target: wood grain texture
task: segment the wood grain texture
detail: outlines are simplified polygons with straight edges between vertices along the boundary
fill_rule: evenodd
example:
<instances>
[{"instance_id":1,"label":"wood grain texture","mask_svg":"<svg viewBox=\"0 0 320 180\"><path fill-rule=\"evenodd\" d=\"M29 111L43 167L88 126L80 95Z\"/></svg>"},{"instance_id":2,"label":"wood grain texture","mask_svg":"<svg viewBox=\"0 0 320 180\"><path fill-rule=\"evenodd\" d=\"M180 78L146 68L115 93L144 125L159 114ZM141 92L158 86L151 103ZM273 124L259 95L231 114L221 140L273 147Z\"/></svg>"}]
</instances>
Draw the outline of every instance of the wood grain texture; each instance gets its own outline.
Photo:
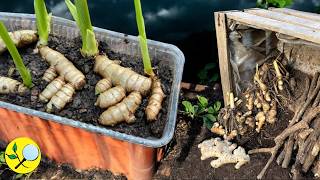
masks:
<instances>
[{"instance_id":1,"label":"wood grain texture","mask_svg":"<svg viewBox=\"0 0 320 180\"><path fill-rule=\"evenodd\" d=\"M320 15L318 14L306 12L294 10L293 9L281 8L269 8L268 10L275 12L279 12L293 16L302 18L311 20L318 21L319 23L320 19Z\"/></svg>"},{"instance_id":2,"label":"wood grain texture","mask_svg":"<svg viewBox=\"0 0 320 180\"><path fill-rule=\"evenodd\" d=\"M225 13L221 12L217 12L213 15L215 15L215 26L217 41L219 59L219 63L221 78L224 100L225 105L228 105L228 93L232 91L232 84L231 77L232 73L229 58L228 46L227 31L226 17Z\"/></svg>"},{"instance_id":3,"label":"wood grain texture","mask_svg":"<svg viewBox=\"0 0 320 180\"><path fill-rule=\"evenodd\" d=\"M305 40L316 43L320 44L320 32L308 27L301 26L290 23L285 22L264 17L255 15L245 12L226 12L227 18L228 18L250 26L258 28L272 31L277 32L291 36Z\"/></svg>"}]
</instances>

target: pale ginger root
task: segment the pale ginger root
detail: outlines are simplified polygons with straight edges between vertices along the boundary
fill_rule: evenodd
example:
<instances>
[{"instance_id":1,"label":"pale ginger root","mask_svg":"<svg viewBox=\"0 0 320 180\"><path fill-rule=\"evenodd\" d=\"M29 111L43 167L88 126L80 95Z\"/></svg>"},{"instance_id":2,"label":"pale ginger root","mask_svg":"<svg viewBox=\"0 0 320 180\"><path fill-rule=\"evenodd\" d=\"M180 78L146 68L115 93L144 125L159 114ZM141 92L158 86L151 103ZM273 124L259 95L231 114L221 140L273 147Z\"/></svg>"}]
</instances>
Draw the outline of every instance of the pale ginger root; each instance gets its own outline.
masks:
<instances>
[{"instance_id":1,"label":"pale ginger root","mask_svg":"<svg viewBox=\"0 0 320 180\"><path fill-rule=\"evenodd\" d=\"M26 45L31 44L37 42L38 39L37 32L32 30L19 30L17 31L9 32L9 35L16 47L23 47ZM7 50L7 49L6 45L0 37L0 54Z\"/></svg>"},{"instance_id":2,"label":"pale ginger root","mask_svg":"<svg viewBox=\"0 0 320 180\"><path fill-rule=\"evenodd\" d=\"M51 99L47 105L47 107L46 111L50 113L51 112L55 110L59 110L58 111L63 109L67 103L71 102L73 95L75 91L73 85L69 84L65 84Z\"/></svg>"},{"instance_id":3,"label":"pale ginger root","mask_svg":"<svg viewBox=\"0 0 320 180\"><path fill-rule=\"evenodd\" d=\"M95 59L95 63L94 70L95 72L100 74L103 78L109 78L112 80L112 84L116 86L116 85L120 85L121 86L128 92L138 91L140 94L145 95L149 92L152 84L152 80L133 71L131 69L120 66L119 64L111 60L105 55L98 55Z\"/></svg>"},{"instance_id":4,"label":"pale ginger root","mask_svg":"<svg viewBox=\"0 0 320 180\"><path fill-rule=\"evenodd\" d=\"M99 96L95 104L97 106L101 108L107 108L116 104L122 100L125 97L126 93L124 89L120 86L117 86L110 89L99 95Z\"/></svg>"},{"instance_id":5,"label":"pale ginger root","mask_svg":"<svg viewBox=\"0 0 320 180\"><path fill-rule=\"evenodd\" d=\"M278 88L280 91L284 90L283 84L284 86L283 77L280 71L279 66L277 62L277 60L276 60L272 62L274 63L273 64L276 74L278 86Z\"/></svg>"},{"instance_id":6,"label":"pale ginger root","mask_svg":"<svg viewBox=\"0 0 320 180\"><path fill-rule=\"evenodd\" d=\"M225 130L223 129L223 125L222 127L219 123L215 122L211 128L211 132L220 136L226 135L225 134Z\"/></svg>"},{"instance_id":7,"label":"pale ginger root","mask_svg":"<svg viewBox=\"0 0 320 180\"><path fill-rule=\"evenodd\" d=\"M271 124L274 124L277 119L277 105L275 100L272 100L271 104L271 108L267 113L267 117L266 121Z\"/></svg>"},{"instance_id":8,"label":"pale ginger root","mask_svg":"<svg viewBox=\"0 0 320 180\"><path fill-rule=\"evenodd\" d=\"M252 111L254 106L254 98L253 94L246 94L245 96L247 100L246 106L249 111Z\"/></svg>"},{"instance_id":9,"label":"pale ginger root","mask_svg":"<svg viewBox=\"0 0 320 180\"><path fill-rule=\"evenodd\" d=\"M39 98L41 102L48 102L61 88L65 85L65 81L64 83L63 78L59 77L55 79L50 83L49 83L45 89L39 94Z\"/></svg>"},{"instance_id":10,"label":"pale ginger root","mask_svg":"<svg viewBox=\"0 0 320 180\"><path fill-rule=\"evenodd\" d=\"M262 127L264 124L266 120L266 117L264 112L260 112L256 115L255 120L256 118L256 126L257 124L256 131L259 133L260 132Z\"/></svg>"},{"instance_id":11,"label":"pale ginger root","mask_svg":"<svg viewBox=\"0 0 320 180\"><path fill-rule=\"evenodd\" d=\"M14 93L23 94L29 89L20 82L16 80L6 77L0 76L0 94L7 94Z\"/></svg>"},{"instance_id":12,"label":"pale ginger root","mask_svg":"<svg viewBox=\"0 0 320 180\"><path fill-rule=\"evenodd\" d=\"M50 66L45 72L42 79L46 81L46 82L50 82L55 79L58 75L56 71L56 70L55 66Z\"/></svg>"},{"instance_id":13,"label":"pale ginger root","mask_svg":"<svg viewBox=\"0 0 320 180\"><path fill-rule=\"evenodd\" d=\"M162 102L165 97L165 95L161 87L161 81L157 77L153 77L152 88L151 95L148 101L148 104L145 111L146 112L147 120L150 121L156 120L157 116L159 113L162 107Z\"/></svg>"},{"instance_id":14,"label":"pale ginger root","mask_svg":"<svg viewBox=\"0 0 320 180\"><path fill-rule=\"evenodd\" d=\"M46 46L39 46L39 51L42 57L43 58L49 63L51 67L54 67L56 71L59 76L63 77L65 81L69 83L77 90L81 89L85 84L85 77L82 72L77 69L72 63L72 62L67 59L64 55Z\"/></svg>"},{"instance_id":15,"label":"pale ginger root","mask_svg":"<svg viewBox=\"0 0 320 180\"><path fill-rule=\"evenodd\" d=\"M111 126L113 126L124 121L128 123L133 123L135 120L134 112L135 112L141 103L142 99L142 98L139 92L133 91L135 92L130 93L126 98L116 105L111 107L102 113L99 118L99 122L104 125Z\"/></svg>"},{"instance_id":16,"label":"pale ginger root","mask_svg":"<svg viewBox=\"0 0 320 180\"><path fill-rule=\"evenodd\" d=\"M112 87L112 83L110 78L106 78L102 79L99 81L98 82L96 85L95 90L95 94L97 95L106 91Z\"/></svg>"},{"instance_id":17,"label":"pale ginger root","mask_svg":"<svg viewBox=\"0 0 320 180\"><path fill-rule=\"evenodd\" d=\"M223 142L220 138L217 138L213 139L207 140L198 145L199 150L200 148L201 156L201 160L204 160L211 157L215 157L219 159L214 160L210 163L213 168L218 168L225 164L236 163L235 168L238 169L243 165L249 162L250 161L250 157L246 154L245 150L241 147L239 146L237 149L237 145L225 140Z\"/></svg>"}]
</instances>

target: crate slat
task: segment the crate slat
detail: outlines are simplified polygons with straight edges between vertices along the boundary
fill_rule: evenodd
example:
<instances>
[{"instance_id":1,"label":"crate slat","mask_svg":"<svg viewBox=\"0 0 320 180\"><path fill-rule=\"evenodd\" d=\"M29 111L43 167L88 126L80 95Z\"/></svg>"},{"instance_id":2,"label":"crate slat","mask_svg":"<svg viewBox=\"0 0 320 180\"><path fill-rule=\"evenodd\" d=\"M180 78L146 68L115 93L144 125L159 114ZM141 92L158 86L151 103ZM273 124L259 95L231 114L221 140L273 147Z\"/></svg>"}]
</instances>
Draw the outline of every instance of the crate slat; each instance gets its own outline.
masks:
<instances>
[{"instance_id":1,"label":"crate slat","mask_svg":"<svg viewBox=\"0 0 320 180\"><path fill-rule=\"evenodd\" d=\"M320 19L320 15L318 14L317 14L306 12L299 11L291 9L283 8L269 8L268 10L276 12L280 12L283 13L297 17L308 19L316 21L318 21L319 23Z\"/></svg>"},{"instance_id":2,"label":"crate slat","mask_svg":"<svg viewBox=\"0 0 320 180\"><path fill-rule=\"evenodd\" d=\"M245 10L245 12L255 15L259 16L276 20L283 22L290 23L290 24L302 26L313 29L317 31L319 31L320 29L320 21L317 21L309 19L299 17L290 15L282 12L268 11L270 10L260 9L247 9L249 10Z\"/></svg>"},{"instance_id":3,"label":"crate slat","mask_svg":"<svg viewBox=\"0 0 320 180\"><path fill-rule=\"evenodd\" d=\"M228 92L232 92L231 73L232 75L231 71L229 57L228 45L227 32L226 17L225 13L221 12L215 12L215 23L217 40L217 44L219 51L218 50L220 72L223 72L223 76L221 76L221 80L222 84L223 93L225 105L229 104L228 103Z\"/></svg>"},{"instance_id":4,"label":"crate slat","mask_svg":"<svg viewBox=\"0 0 320 180\"><path fill-rule=\"evenodd\" d=\"M312 42L320 44L320 32L310 28L276 20L259 16L255 15L246 12L242 12L238 11L236 12L232 11L234 12L228 12L226 13L227 17L228 18L250 26L257 27L261 29L263 29L273 31L292 36L298 38L306 40Z\"/></svg>"}]
</instances>

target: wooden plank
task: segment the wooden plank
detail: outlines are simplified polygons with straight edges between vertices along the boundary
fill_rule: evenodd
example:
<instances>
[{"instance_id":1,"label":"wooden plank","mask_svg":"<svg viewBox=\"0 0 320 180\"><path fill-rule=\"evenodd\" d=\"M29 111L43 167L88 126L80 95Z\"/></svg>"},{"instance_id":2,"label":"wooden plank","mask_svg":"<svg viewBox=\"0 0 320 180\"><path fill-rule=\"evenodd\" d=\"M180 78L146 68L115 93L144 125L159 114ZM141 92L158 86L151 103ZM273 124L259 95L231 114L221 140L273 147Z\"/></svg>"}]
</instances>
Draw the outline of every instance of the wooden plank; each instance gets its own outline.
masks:
<instances>
[{"instance_id":1,"label":"wooden plank","mask_svg":"<svg viewBox=\"0 0 320 180\"><path fill-rule=\"evenodd\" d=\"M229 59L228 45L227 32L226 16L225 13L221 12L215 12L215 27L217 39L218 52L219 58L219 63L221 79L224 101L225 105L228 105L228 99L229 101L228 95L232 90L232 81L231 77L232 77L231 67Z\"/></svg>"},{"instance_id":2,"label":"wooden plank","mask_svg":"<svg viewBox=\"0 0 320 180\"><path fill-rule=\"evenodd\" d=\"M283 8L269 8L270 11L279 12L294 16L307 19L320 22L320 15L318 14L306 12L299 11L291 9Z\"/></svg>"},{"instance_id":3,"label":"wooden plank","mask_svg":"<svg viewBox=\"0 0 320 180\"><path fill-rule=\"evenodd\" d=\"M259 16L276 20L296 25L302 26L313 29L319 31L320 29L320 21L317 21L299 17L290 15L280 12L276 12L263 9L247 9L249 10L245 10L245 12Z\"/></svg>"},{"instance_id":4,"label":"wooden plank","mask_svg":"<svg viewBox=\"0 0 320 180\"><path fill-rule=\"evenodd\" d=\"M291 36L305 40L319 44L320 44L320 32L316 31L313 29L288 23L284 22L255 15L244 12L226 12L227 18L228 18L250 26L253 26L258 28L272 31L277 32Z\"/></svg>"}]
</instances>

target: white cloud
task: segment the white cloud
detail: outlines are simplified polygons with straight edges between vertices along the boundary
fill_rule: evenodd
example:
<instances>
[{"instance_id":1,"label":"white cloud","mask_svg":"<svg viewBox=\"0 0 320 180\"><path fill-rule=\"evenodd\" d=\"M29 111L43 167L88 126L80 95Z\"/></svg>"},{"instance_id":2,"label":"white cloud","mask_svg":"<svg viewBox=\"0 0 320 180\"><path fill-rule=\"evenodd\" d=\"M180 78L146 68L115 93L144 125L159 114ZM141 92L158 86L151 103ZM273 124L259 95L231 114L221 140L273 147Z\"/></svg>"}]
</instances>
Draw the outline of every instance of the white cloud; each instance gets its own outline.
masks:
<instances>
[{"instance_id":1,"label":"white cloud","mask_svg":"<svg viewBox=\"0 0 320 180\"><path fill-rule=\"evenodd\" d=\"M158 18L173 18L179 15L183 10L181 7L180 9L176 7L172 7L168 9L164 8L161 9L156 12L146 12L145 15L145 20L147 23L150 22L154 22L158 20Z\"/></svg>"}]
</instances>

